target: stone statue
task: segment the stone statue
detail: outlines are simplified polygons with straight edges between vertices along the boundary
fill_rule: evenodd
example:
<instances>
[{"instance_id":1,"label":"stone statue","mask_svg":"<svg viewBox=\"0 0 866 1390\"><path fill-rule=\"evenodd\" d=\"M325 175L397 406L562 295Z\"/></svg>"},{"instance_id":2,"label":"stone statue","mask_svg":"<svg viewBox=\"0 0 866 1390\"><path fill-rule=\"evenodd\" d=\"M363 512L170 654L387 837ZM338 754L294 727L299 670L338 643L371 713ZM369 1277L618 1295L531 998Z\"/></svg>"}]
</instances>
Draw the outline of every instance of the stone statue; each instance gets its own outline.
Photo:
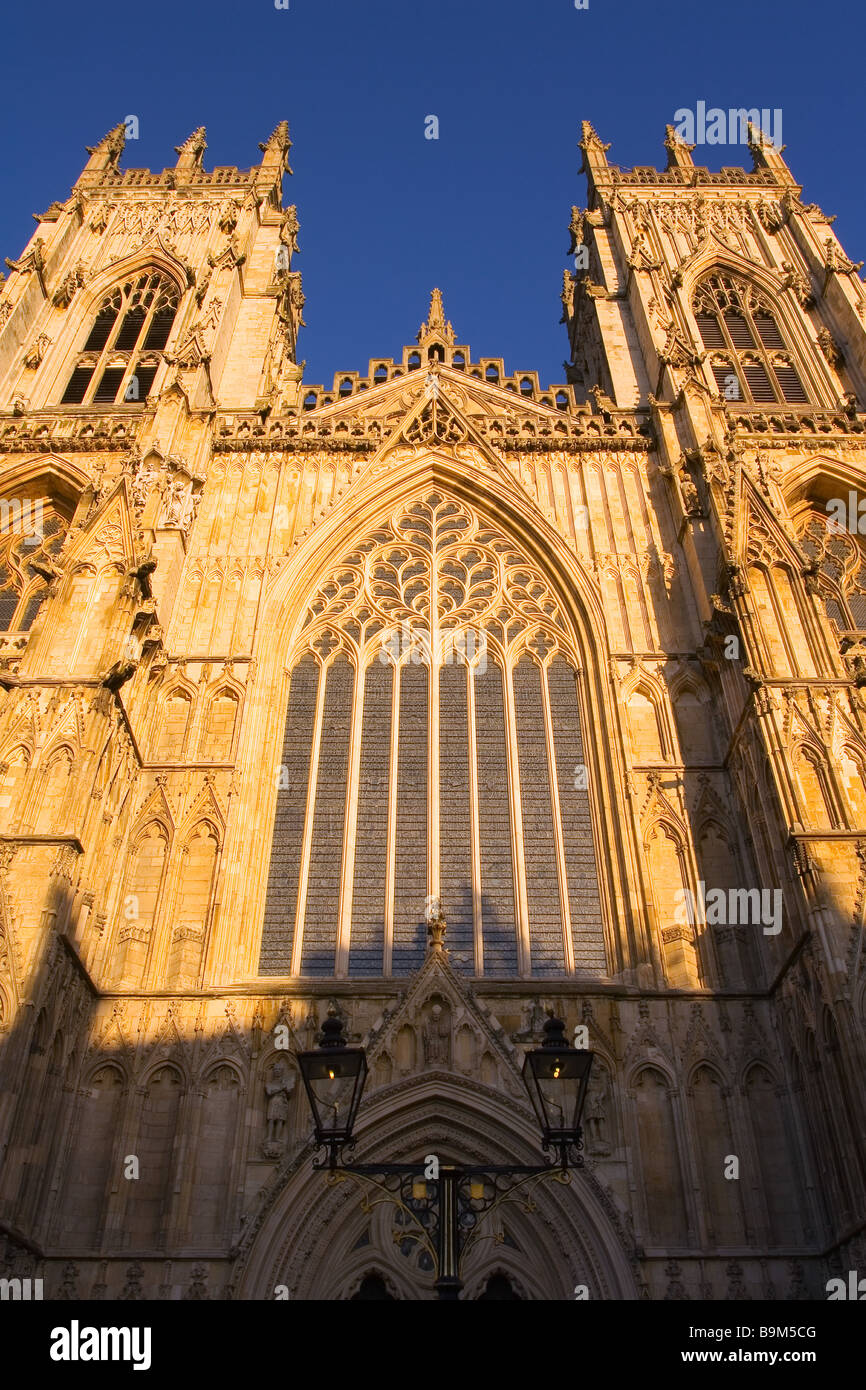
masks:
<instances>
[{"instance_id":1,"label":"stone statue","mask_svg":"<svg viewBox=\"0 0 866 1390\"><path fill-rule=\"evenodd\" d=\"M186 484L177 477L169 486L164 512L163 525L183 528L185 515L187 509L186 492Z\"/></svg>"},{"instance_id":2,"label":"stone statue","mask_svg":"<svg viewBox=\"0 0 866 1390\"><path fill-rule=\"evenodd\" d=\"M590 1082L585 1105L584 1118L587 1140L587 1148L589 1152L604 1155L610 1154L611 1147L604 1133L607 1120L610 1098L607 1073L601 1069Z\"/></svg>"},{"instance_id":3,"label":"stone statue","mask_svg":"<svg viewBox=\"0 0 866 1390\"><path fill-rule=\"evenodd\" d=\"M266 1118L267 1128L264 1150L266 1157L277 1157L285 1147L287 1123L289 1112L289 1101L295 1086L295 1077L284 1058L280 1057L275 1060L268 1070L265 1086L265 1091L268 1098Z\"/></svg>"},{"instance_id":4,"label":"stone statue","mask_svg":"<svg viewBox=\"0 0 866 1390\"><path fill-rule=\"evenodd\" d=\"M536 999L524 1006L523 1026L522 1035L529 1039L541 1039L546 1018L545 1010L539 1000Z\"/></svg>"},{"instance_id":5,"label":"stone statue","mask_svg":"<svg viewBox=\"0 0 866 1390\"><path fill-rule=\"evenodd\" d=\"M433 1003L429 1017L423 1031L423 1045L425 1061L429 1063L448 1063L450 1059L450 1030L449 1021L440 1003Z\"/></svg>"}]
</instances>

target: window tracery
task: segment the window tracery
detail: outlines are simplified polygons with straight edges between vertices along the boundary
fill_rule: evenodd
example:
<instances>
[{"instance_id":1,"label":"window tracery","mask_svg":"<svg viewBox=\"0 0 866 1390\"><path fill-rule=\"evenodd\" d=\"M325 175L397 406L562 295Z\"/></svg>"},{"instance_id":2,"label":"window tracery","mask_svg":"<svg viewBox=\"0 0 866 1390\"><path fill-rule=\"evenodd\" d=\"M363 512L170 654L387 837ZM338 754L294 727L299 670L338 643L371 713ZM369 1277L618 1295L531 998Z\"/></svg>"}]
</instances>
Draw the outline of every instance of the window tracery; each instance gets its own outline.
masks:
<instances>
[{"instance_id":1,"label":"window tracery","mask_svg":"<svg viewBox=\"0 0 866 1390\"><path fill-rule=\"evenodd\" d=\"M750 404L808 403L809 398L796 366L794 356L785 340L769 301L755 286L717 271L704 279L694 292L693 309L704 347L709 350L709 364L719 391L725 400Z\"/></svg>"},{"instance_id":2,"label":"window tracery","mask_svg":"<svg viewBox=\"0 0 866 1390\"><path fill-rule=\"evenodd\" d=\"M61 404L107 404L144 402L149 394L176 316L179 300L179 289L168 277L156 271L148 271L113 288L101 304L82 349L77 358L62 398Z\"/></svg>"},{"instance_id":3,"label":"window tracery","mask_svg":"<svg viewBox=\"0 0 866 1390\"><path fill-rule=\"evenodd\" d=\"M47 575L52 572L54 560L63 545L69 521L48 498L0 499L0 632L24 632L31 628L40 606L48 593Z\"/></svg>"},{"instance_id":4,"label":"window tracery","mask_svg":"<svg viewBox=\"0 0 866 1390\"><path fill-rule=\"evenodd\" d=\"M851 531L828 525L828 514L810 511L800 529L800 543L814 565L819 588L827 616L839 636L866 633L866 557L862 539Z\"/></svg>"},{"instance_id":5,"label":"window tracery","mask_svg":"<svg viewBox=\"0 0 866 1390\"><path fill-rule=\"evenodd\" d=\"M260 970L266 974L407 974L421 965L425 949L424 900L431 893L443 901L452 964L471 974L552 976L606 968L587 773L575 676L575 645L565 614L545 577L498 527L438 490L401 507L346 554L317 591L298 624L293 644L283 764L286 773L277 804Z\"/></svg>"}]
</instances>

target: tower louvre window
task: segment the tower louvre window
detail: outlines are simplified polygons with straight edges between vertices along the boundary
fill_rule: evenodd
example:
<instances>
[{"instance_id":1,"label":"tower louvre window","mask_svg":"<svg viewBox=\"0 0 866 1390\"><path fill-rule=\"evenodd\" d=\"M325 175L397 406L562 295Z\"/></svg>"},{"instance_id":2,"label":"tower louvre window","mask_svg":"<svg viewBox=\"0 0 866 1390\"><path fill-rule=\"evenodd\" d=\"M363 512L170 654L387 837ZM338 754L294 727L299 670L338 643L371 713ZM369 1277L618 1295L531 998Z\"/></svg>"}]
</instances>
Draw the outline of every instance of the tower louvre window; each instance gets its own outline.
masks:
<instances>
[{"instance_id":1,"label":"tower louvre window","mask_svg":"<svg viewBox=\"0 0 866 1390\"><path fill-rule=\"evenodd\" d=\"M712 370L719 393L727 399L743 399L742 389L739 385L739 379L731 364L713 364ZM732 395L731 387L733 381L737 382L738 395Z\"/></svg>"},{"instance_id":2,"label":"tower louvre window","mask_svg":"<svg viewBox=\"0 0 866 1390\"><path fill-rule=\"evenodd\" d=\"M762 363L744 364L743 371L753 400L757 403L774 403L777 398L772 384L766 369Z\"/></svg>"},{"instance_id":3,"label":"tower louvre window","mask_svg":"<svg viewBox=\"0 0 866 1390\"><path fill-rule=\"evenodd\" d=\"M693 308L702 343L710 352L709 366L719 391L726 400L749 405L766 405L808 403L809 398L800 373L792 362L790 351L776 317L760 292L752 285L716 271L700 283L694 295ZM740 382L739 394L734 396L728 389L732 375Z\"/></svg>"},{"instance_id":4,"label":"tower louvre window","mask_svg":"<svg viewBox=\"0 0 866 1390\"><path fill-rule=\"evenodd\" d=\"M771 314L764 312L756 312L754 316L754 322L763 345L770 348L784 348L785 345L776 322Z\"/></svg>"},{"instance_id":5,"label":"tower louvre window","mask_svg":"<svg viewBox=\"0 0 866 1390\"><path fill-rule=\"evenodd\" d=\"M94 367L78 367L73 370L62 399L62 404L80 404L83 400L94 372Z\"/></svg>"},{"instance_id":6,"label":"tower louvre window","mask_svg":"<svg viewBox=\"0 0 866 1390\"><path fill-rule=\"evenodd\" d=\"M791 366L776 364L775 369L775 374L783 393L785 400L790 403L804 403L808 402L808 396L796 370Z\"/></svg>"},{"instance_id":7,"label":"tower louvre window","mask_svg":"<svg viewBox=\"0 0 866 1390\"><path fill-rule=\"evenodd\" d=\"M94 403L112 403L116 400L118 389L123 378L125 370L123 367L109 368L104 372L93 396Z\"/></svg>"},{"instance_id":8,"label":"tower louvre window","mask_svg":"<svg viewBox=\"0 0 866 1390\"><path fill-rule=\"evenodd\" d=\"M175 284L158 271L148 271L114 288L98 310L88 336L68 381L61 403L105 405L144 402L152 386L159 364L158 356L165 348L177 313L179 293ZM143 353L156 356L156 360L139 361Z\"/></svg>"},{"instance_id":9,"label":"tower louvre window","mask_svg":"<svg viewBox=\"0 0 866 1390\"><path fill-rule=\"evenodd\" d=\"M710 314L698 314L696 319L704 346L708 348L722 348L726 345L724 336L715 317Z\"/></svg>"}]
</instances>

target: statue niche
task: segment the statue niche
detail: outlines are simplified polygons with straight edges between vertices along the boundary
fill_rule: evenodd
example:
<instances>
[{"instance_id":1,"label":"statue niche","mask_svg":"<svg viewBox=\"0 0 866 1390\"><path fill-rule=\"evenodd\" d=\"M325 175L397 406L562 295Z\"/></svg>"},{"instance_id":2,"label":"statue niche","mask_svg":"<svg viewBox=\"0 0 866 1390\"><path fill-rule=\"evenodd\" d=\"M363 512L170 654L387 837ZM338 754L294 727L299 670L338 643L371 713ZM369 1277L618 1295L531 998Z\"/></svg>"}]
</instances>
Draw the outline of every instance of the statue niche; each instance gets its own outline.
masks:
<instances>
[{"instance_id":1,"label":"statue niche","mask_svg":"<svg viewBox=\"0 0 866 1390\"><path fill-rule=\"evenodd\" d=\"M433 995L422 1008L422 1037L425 1066L432 1068L451 1068L452 1037L452 1023L450 1006L440 995Z\"/></svg>"},{"instance_id":2,"label":"statue niche","mask_svg":"<svg viewBox=\"0 0 866 1390\"><path fill-rule=\"evenodd\" d=\"M264 1086L267 1101L266 1118L266 1135L262 1151L266 1159L279 1159L285 1150L288 1134L289 1103L296 1084L296 1077L285 1057L277 1057L268 1069Z\"/></svg>"}]
</instances>

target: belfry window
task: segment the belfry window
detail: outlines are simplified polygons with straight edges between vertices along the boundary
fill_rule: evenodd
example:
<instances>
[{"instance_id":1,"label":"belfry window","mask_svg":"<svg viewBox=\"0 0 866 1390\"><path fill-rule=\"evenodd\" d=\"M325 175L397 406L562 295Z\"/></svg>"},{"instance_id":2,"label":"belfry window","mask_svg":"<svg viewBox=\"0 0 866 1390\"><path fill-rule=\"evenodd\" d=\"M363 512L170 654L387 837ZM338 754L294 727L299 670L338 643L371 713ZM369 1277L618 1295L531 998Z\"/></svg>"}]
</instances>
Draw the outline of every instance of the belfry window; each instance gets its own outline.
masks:
<instances>
[{"instance_id":1,"label":"belfry window","mask_svg":"<svg viewBox=\"0 0 866 1390\"><path fill-rule=\"evenodd\" d=\"M114 289L103 302L95 317L88 337L79 354L62 398L62 404L127 404L144 403L152 387L177 312L179 291L172 281L157 272L147 272Z\"/></svg>"},{"instance_id":2,"label":"belfry window","mask_svg":"<svg viewBox=\"0 0 866 1390\"><path fill-rule=\"evenodd\" d=\"M725 401L732 404L771 405L782 403L800 404L808 402L808 396L772 309L761 294L753 286L716 272L697 287L693 303L694 312L704 347L709 350L709 363L718 391Z\"/></svg>"}]
</instances>

